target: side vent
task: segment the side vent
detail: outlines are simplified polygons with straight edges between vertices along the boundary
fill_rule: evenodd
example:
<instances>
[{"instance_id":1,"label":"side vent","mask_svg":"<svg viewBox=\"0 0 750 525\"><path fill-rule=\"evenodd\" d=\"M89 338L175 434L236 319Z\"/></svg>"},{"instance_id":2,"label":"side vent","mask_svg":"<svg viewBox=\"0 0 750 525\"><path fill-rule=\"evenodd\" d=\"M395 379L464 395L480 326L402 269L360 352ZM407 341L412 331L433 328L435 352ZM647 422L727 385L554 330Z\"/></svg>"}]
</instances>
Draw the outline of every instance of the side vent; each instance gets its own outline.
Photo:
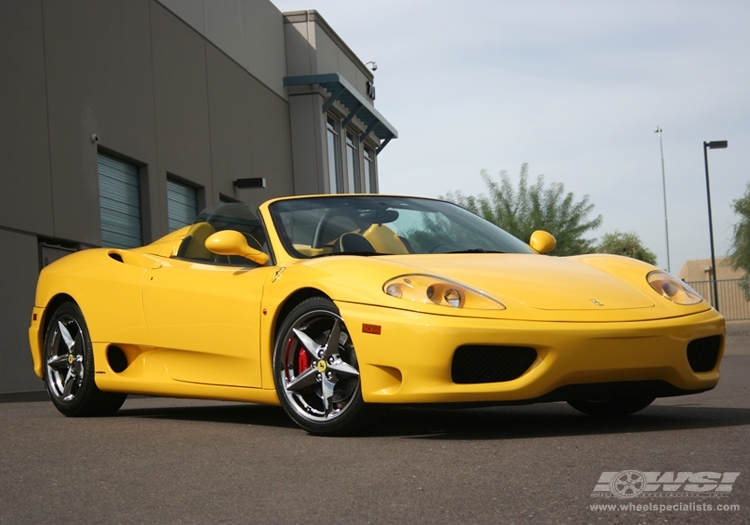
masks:
<instances>
[{"instance_id":1,"label":"side vent","mask_svg":"<svg viewBox=\"0 0 750 525\"><path fill-rule=\"evenodd\" d=\"M107 255L112 259L121 263L149 269L157 269L161 267L161 264L155 256L146 255L127 250L114 249L107 252Z\"/></svg>"},{"instance_id":2,"label":"side vent","mask_svg":"<svg viewBox=\"0 0 750 525\"><path fill-rule=\"evenodd\" d=\"M129 363L125 354L123 350L117 346L112 345L107 348L106 354L109 367L116 373L120 373L127 369Z\"/></svg>"}]
</instances>

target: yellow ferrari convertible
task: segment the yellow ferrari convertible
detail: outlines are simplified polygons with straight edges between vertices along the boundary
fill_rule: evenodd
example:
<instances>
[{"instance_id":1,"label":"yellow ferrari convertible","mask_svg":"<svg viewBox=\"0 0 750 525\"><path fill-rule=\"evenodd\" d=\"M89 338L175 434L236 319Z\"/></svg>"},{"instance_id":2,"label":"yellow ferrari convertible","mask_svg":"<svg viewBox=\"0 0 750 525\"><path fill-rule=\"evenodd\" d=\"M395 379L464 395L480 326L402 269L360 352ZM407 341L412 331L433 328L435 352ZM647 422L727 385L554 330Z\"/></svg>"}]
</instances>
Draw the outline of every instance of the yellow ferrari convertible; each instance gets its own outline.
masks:
<instances>
[{"instance_id":1,"label":"yellow ferrari convertible","mask_svg":"<svg viewBox=\"0 0 750 525\"><path fill-rule=\"evenodd\" d=\"M237 203L219 205L202 212L193 223L141 248L103 248L80 251L45 267L39 278L29 334L35 373L43 379L53 404L66 416L102 416L117 412L128 393L280 404L298 425L314 434L347 434L363 428L374 406L392 404L515 404L561 401L591 415L626 415L647 407L656 397L692 394L716 387L725 339L725 320L689 286L656 267L624 257L596 254L564 258L545 255L556 246L553 235L535 231L528 244L453 204L434 199L377 195L345 195L277 198L256 208Z\"/></svg>"}]
</instances>

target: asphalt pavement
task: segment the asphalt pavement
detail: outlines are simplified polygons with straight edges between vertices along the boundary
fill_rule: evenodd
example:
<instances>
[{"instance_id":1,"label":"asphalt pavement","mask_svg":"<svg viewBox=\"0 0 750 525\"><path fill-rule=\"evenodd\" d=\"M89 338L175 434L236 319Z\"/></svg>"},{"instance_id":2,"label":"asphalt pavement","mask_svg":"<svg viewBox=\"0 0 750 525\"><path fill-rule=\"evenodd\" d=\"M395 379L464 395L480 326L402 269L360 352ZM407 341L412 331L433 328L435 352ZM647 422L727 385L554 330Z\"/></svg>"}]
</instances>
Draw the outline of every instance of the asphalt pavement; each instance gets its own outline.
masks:
<instances>
[{"instance_id":1,"label":"asphalt pavement","mask_svg":"<svg viewBox=\"0 0 750 525\"><path fill-rule=\"evenodd\" d=\"M114 418L77 419L61 417L49 401L0 402L0 524L137 523L151 524L258 523L342 524L421 523L750 523L750 323L730 323L721 382L716 389L699 395L660 399L639 414L619 419L599 419L581 415L563 403L464 410L432 409L398 409L389 411L379 426L366 436L351 438L322 438L309 435L292 425L280 408L235 403L131 397ZM684 482L670 493L660 486L652 495L661 497L619 497L602 479L614 475L687 477L707 474L734 480L723 493L703 483L704 492L686 491Z\"/></svg>"},{"instance_id":2,"label":"asphalt pavement","mask_svg":"<svg viewBox=\"0 0 750 525\"><path fill-rule=\"evenodd\" d=\"M727 336L725 348L725 355L750 355L750 321L729 321L726 326Z\"/></svg>"}]
</instances>

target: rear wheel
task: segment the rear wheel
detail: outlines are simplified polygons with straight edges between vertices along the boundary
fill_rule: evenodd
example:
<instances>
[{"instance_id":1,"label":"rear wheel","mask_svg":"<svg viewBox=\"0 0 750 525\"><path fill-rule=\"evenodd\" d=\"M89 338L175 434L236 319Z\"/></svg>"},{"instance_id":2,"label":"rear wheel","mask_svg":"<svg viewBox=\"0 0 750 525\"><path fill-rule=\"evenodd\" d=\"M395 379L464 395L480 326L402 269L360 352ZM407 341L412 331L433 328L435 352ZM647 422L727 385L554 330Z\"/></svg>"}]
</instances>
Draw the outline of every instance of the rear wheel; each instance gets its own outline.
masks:
<instances>
[{"instance_id":1,"label":"rear wheel","mask_svg":"<svg viewBox=\"0 0 750 525\"><path fill-rule=\"evenodd\" d=\"M314 297L304 301L294 308L281 325L274 352L274 371L277 393L286 412L297 424L309 432L322 435L342 435L356 433L367 422L366 407L362 398L359 368L355 351L350 335L336 307L329 299Z\"/></svg>"},{"instance_id":2,"label":"rear wheel","mask_svg":"<svg viewBox=\"0 0 750 525\"><path fill-rule=\"evenodd\" d=\"M114 414L125 402L126 394L102 392L97 387L94 380L94 367L92 347L87 327L82 312L74 302L65 302L55 310L46 331L44 343L45 373L45 385L53 403L60 412L67 416L104 416Z\"/></svg>"},{"instance_id":3,"label":"rear wheel","mask_svg":"<svg viewBox=\"0 0 750 525\"><path fill-rule=\"evenodd\" d=\"M586 414L594 416L625 416L642 410L649 406L655 399L651 397L645 398L617 398L606 400L571 400L567 401L570 406Z\"/></svg>"}]
</instances>

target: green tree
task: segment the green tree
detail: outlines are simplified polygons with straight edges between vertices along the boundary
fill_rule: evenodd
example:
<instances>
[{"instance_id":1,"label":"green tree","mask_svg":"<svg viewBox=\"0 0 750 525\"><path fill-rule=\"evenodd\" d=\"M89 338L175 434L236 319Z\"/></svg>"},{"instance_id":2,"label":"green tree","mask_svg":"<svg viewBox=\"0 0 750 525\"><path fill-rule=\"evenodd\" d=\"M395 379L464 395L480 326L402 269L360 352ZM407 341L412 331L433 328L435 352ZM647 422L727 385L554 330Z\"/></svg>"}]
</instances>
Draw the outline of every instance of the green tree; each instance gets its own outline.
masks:
<instances>
[{"instance_id":1,"label":"green tree","mask_svg":"<svg viewBox=\"0 0 750 525\"><path fill-rule=\"evenodd\" d=\"M543 174L537 177L536 183L529 185L528 163L523 163L517 189L513 185L509 175L505 170L500 172L500 182L494 180L484 169L479 173L487 187L488 195L466 196L459 191L446 193L445 199L455 203L497 225L527 243L534 230L544 230L554 235L557 241L557 248L551 253L562 256L594 252L595 240L583 238L586 233L599 227L603 220L601 214L589 221L588 217L595 206L589 202L589 196L585 195L582 200L576 202L573 192L566 193L563 183L552 183L546 187Z\"/></svg>"},{"instance_id":2,"label":"green tree","mask_svg":"<svg viewBox=\"0 0 750 525\"><path fill-rule=\"evenodd\" d=\"M750 183L748 183L745 194L740 198L733 201L732 206L734 212L740 216L739 222L734 225L732 246L728 255L728 259L732 267L736 270L743 270L747 273L742 279L740 285L743 289L746 299L750 301Z\"/></svg>"},{"instance_id":3,"label":"green tree","mask_svg":"<svg viewBox=\"0 0 750 525\"><path fill-rule=\"evenodd\" d=\"M596 252L620 255L643 261L655 265L657 261L656 255L650 250L643 245L641 240L637 234L633 232L624 232L615 231L615 233L608 233L604 234L596 249Z\"/></svg>"}]
</instances>

